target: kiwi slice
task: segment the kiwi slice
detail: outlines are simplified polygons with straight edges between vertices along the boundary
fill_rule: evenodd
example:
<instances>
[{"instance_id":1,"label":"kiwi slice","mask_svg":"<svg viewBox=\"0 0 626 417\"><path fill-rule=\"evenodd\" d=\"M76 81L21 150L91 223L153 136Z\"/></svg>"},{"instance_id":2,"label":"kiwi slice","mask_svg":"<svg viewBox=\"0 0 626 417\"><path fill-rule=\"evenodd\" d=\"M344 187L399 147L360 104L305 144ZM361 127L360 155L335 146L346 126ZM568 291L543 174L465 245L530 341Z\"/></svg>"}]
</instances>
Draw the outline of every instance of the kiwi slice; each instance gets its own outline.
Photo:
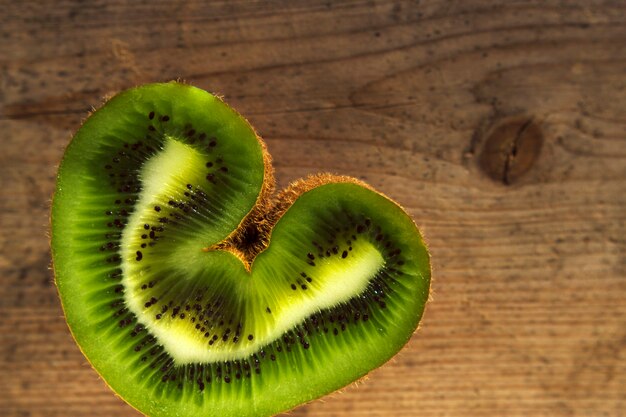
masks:
<instances>
[{"instance_id":1,"label":"kiwi slice","mask_svg":"<svg viewBox=\"0 0 626 417\"><path fill-rule=\"evenodd\" d=\"M430 272L429 254L413 221L399 206L357 179L321 174L296 182L274 198L271 162L266 147L250 125L216 96L179 82L140 86L116 95L86 120L69 145L59 169L52 209L52 250L56 282L69 327L85 356L115 392L143 413L152 416L269 416L339 389L387 361L405 345L417 327L429 294Z\"/></svg>"}]
</instances>

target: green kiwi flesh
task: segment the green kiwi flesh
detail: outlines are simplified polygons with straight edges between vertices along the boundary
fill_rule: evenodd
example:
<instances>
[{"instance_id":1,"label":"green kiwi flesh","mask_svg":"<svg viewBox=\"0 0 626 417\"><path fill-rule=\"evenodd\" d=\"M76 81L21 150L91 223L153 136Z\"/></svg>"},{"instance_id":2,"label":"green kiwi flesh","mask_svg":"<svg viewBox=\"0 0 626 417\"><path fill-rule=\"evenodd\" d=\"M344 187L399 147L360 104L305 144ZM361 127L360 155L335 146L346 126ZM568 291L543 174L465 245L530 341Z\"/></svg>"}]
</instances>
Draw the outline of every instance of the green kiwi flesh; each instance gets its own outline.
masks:
<instances>
[{"instance_id":1,"label":"green kiwi flesh","mask_svg":"<svg viewBox=\"0 0 626 417\"><path fill-rule=\"evenodd\" d=\"M132 406L150 416L270 416L344 387L390 359L406 344L417 327L428 298L430 279L429 255L414 222L397 204L355 179L324 174L298 182L277 197L272 197L273 175L265 146L250 125L216 96L179 82L141 86L118 94L88 118L69 144L60 167L52 208L52 251L56 283L69 327L82 351L107 384Z\"/></svg>"}]
</instances>

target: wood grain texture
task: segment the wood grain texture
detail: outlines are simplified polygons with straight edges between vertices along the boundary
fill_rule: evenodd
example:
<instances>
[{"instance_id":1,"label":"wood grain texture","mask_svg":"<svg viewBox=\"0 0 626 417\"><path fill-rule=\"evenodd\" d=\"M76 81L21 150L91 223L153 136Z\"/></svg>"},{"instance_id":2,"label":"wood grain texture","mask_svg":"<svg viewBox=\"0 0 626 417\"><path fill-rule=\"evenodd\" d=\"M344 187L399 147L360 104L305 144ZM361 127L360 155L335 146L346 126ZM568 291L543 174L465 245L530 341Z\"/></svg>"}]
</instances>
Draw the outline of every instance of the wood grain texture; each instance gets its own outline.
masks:
<instances>
[{"instance_id":1,"label":"wood grain texture","mask_svg":"<svg viewBox=\"0 0 626 417\"><path fill-rule=\"evenodd\" d=\"M269 144L280 186L309 173L327 171L360 177L403 204L424 230L432 252L434 271L433 295L420 330L396 359L372 373L367 381L293 411L292 416L624 416L626 403L626 4L622 1L303 1L244 2L64 1L1 1L0 7L0 179L3 193L0 201L0 415L9 417L104 416L139 415L110 392L79 352L66 327L52 281L47 233L49 201L54 187L56 166L72 133L90 109L106 95L140 83L180 78L221 95L250 120ZM537 144L519 127L528 121L539 131ZM501 152L488 157L485 142L494 140Z\"/></svg>"}]
</instances>

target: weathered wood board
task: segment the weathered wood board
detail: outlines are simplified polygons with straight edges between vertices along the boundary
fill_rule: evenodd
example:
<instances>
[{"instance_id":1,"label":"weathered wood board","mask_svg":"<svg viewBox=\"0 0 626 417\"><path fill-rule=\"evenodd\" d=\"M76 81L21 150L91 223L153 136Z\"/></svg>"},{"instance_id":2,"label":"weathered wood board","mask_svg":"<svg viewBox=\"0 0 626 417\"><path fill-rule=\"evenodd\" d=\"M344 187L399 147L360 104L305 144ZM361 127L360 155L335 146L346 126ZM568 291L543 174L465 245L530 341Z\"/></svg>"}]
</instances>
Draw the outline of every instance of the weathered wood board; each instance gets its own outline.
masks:
<instances>
[{"instance_id":1,"label":"weathered wood board","mask_svg":"<svg viewBox=\"0 0 626 417\"><path fill-rule=\"evenodd\" d=\"M433 295L420 330L401 354L357 386L292 411L293 416L623 416L626 411L626 4L622 1L396 1L151 2L145 1L4 1L0 1L0 177L2 194L0 206L0 414L7 417L106 416L138 415L102 383L76 347L64 322L49 266L48 213L57 164L74 129L103 96L140 83L179 79L220 94L251 121L270 146L280 187L310 173L326 171L360 177L404 205L423 229L432 251L434 271Z\"/></svg>"}]
</instances>

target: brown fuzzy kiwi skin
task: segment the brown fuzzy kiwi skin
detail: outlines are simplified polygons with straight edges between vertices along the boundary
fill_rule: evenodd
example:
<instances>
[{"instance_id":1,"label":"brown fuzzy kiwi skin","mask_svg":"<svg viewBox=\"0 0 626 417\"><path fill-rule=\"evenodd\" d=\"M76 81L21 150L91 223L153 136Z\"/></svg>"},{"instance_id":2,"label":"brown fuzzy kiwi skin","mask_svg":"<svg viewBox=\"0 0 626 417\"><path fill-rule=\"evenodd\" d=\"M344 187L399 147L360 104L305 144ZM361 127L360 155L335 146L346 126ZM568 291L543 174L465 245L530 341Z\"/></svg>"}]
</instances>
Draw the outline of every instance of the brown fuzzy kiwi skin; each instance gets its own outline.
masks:
<instances>
[{"instance_id":1,"label":"brown fuzzy kiwi skin","mask_svg":"<svg viewBox=\"0 0 626 417\"><path fill-rule=\"evenodd\" d=\"M203 251L221 250L230 252L241 260L247 272L251 272L251 266L256 256L268 247L273 227L301 195L320 186L333 183L351 183L366 188L391 201L393 201L362 181L352 177L325 173L311 175L306 178L296 180L275 196L271 196L274 187L272 174L271 159L261 138L257 135L258 140L262 145L267 168L269 166L270 174L265 177L268 183L264 182L261 192L254 207L234 231L224 240L208 248L204 248ZM401 206L394 202L399 207L406 212Z\"/></svg>"},{"instance_id":2,"label":"brown fuzzy kiwi skin","mask_svg":"<svg viewBox=\"0 0 626 417\"><path fill-rule=\"evenodd\" d=\"M275 184L274 173L271 156L268 151L265 143L255 130L256 138L261 147L264 166L264 175L261 189L253 207L234 230L224 240L202 250L206 252L219 250L229 252L238 258L242 263L247 272L251 272L251 264L256 255L266 248L268 242L265 237L267 211L272 207L272 196L275 190Z\"/></svg>"},{"instance_id":3,"label":"brown fuzzy kiwi skin","mask_svg":"<svg viewBox=\"0 0 626 417\"><path fill-rule=\"evenodd\" d=\"M425 238L413 219L400 204L378 191L368 184L354 177L326 173L314 174L303 179L299 179L291 183L275 196L275 179L271 156L268 151L267 146L261 137L246 119L233 109L254 131L257 140L261 147L264 166L264 175L261 189L254 205L242 220L234 231L222 241L210 247L200 249L204 251L222 250L230 252L240 260L249 273L255 257L269 246L272 231L274 226L301 195L317 187L334 183L350 183L358 185L372 191L396 205L412 220L420 237L425 244L427 255L431 257ZM77 340L66 319L67 328L83 356L105 384L118 397L136 411L142 413L136 407L126 401L106 380L93 365ZM368 379L369 374L379 367L371 370L365 375L348 385L326 395L331 396L342 393L346 389L352 386L356 386ZM98 108L94 106L81 121L81 127L90 116L98 109L104 105L117 94L107 94ZM430 278L429 295L422 316L432 300L432 263L429 261L429 274ZM51 264L55 286L57 290L57 296L61 299L57 282L53 258ZM282 411L287 413L307 404L317 401L320 398L298 405L290 410ZM50 212L48 237L52 235L52 213ZM228 107L232 109L223 99L220 95L212 94ZM409 338L397 355L401 354L408 344ZM64 305L60 302L64 317L67 317ZM187 84L186 81L178 79L178 83ZM420 329L420 322L414 333ZM51 202L55 198L53 192Z\"/></svg>"}]
</instances>

